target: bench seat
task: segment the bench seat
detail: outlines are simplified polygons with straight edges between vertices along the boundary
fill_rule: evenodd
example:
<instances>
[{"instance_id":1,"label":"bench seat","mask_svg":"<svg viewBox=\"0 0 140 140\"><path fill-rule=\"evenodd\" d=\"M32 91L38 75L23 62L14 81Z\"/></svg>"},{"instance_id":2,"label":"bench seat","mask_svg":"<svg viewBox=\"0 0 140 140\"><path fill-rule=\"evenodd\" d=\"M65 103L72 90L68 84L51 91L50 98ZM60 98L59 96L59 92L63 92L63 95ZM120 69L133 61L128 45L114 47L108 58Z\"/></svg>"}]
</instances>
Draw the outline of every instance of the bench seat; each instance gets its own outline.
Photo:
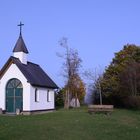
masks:
<instances>
[{"instance_id":1,"label":"bench seat","mask_svg":"<svg viewBox=\"0 0 140 140\"><path fill-rule=\"evenodd\" d=\"M110 114L113 110L114 106L112 105L89 105L88 107L88 111L90 114L95 113L101 113Z\"/></svg>"}]
</instances>

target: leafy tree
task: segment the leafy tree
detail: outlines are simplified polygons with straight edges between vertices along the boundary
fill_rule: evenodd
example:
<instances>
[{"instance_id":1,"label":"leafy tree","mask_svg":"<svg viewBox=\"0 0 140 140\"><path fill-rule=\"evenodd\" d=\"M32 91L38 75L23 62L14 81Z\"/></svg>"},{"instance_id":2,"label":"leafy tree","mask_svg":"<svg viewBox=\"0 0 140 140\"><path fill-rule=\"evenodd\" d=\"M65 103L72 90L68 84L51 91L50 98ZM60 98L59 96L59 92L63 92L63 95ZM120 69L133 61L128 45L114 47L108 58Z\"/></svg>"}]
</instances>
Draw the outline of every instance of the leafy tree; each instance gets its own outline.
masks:
<instances>
[{"instance_id":1,"label":"leafy tree","mask_svg":"<svg viewBox=\"0 0 140 140\"><path fill-rule=\"evenodd\" d=\"M117 101L116 99L119 99L120 103L122 99L128 96L135 96L140 94L140 47L132 44L133 45L126 44L123 49L117 53L115 53L115 57L112 60L111 64L106 68L105 72L101 81L101 84L102 90L104 94L107 98L110 97L115 97L115 100Z\"/></svg>"}]
</instances>

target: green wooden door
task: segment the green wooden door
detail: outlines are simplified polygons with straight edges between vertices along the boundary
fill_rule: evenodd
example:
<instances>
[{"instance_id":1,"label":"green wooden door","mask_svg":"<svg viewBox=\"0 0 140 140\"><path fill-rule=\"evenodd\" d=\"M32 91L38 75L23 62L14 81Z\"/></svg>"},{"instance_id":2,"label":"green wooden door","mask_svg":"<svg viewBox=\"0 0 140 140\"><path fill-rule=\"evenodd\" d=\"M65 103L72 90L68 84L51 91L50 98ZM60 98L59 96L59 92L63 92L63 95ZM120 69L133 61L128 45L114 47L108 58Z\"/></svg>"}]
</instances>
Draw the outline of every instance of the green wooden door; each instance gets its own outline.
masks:
<instances>
[{"instance_id":1,"label":"green wooden door","mask_svg":"<svg viewBox=\"0 0 140 140\"><path fill-rule=\"evenodd\" d=\"M23 89L21 88L16 88L15 93L15 110L18 109L20 109L22 111L23 102L22 99L22 93Z\"/></svg>"},{"instance_id":2,"label":"green wooden door","mask_svg":"<svg viewBox=\"0 0 140 140\"><path fill-rule=\"evenodd\" d=\"M23 90L21 82L17 79L13 79L9 81L6 87L6 112L15 113L16 111L16 109L20 109L22 112L23 106Z\"/></svg>"},{"instance_id":3,"label":"green wooden door","mask_svg":"<svg viewBox=\"0 0 140 140\"><path fill-rule=\"evenodd\" d=\"M14 89L10 88L12 89L8 88L10 89L7 89L6 94L6 111L9 112L14 112L14 105L13 107L14 103Z\"/></svg>"}]
</instances>

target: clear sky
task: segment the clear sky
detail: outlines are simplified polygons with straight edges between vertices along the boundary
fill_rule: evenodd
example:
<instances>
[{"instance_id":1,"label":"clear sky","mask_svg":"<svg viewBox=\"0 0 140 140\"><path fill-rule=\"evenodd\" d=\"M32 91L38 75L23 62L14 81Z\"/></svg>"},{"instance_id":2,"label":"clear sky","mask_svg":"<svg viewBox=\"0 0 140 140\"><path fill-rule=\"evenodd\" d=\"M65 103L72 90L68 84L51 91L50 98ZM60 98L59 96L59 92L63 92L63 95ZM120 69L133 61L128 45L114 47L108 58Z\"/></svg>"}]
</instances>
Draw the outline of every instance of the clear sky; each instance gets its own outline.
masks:
<instances>
[{"instance_id":1,"label":"clear sky","mask_svg":"<svg viewBox=\"0 0 140 140\"><path fill-rule=\"evenodd\" d=\"M114 56L114 53L119 51L126 43L140 45L140 0L1 0L0 3L0 68L2 67L12 53L12 51L17 40L19 35L19 29L16 25L21 21L25 24L23 28L23 37L26 45L30 53L28 59L33 62L39 64L50 76L59 86L63 86L63 79L60 74L61 70L62 60L56 56L56 52L64 53L64 49L60 47L58 41L63 37L67 37L69 46L70 47L78 50L80 56L83 61L83 70L88 69L94 69L99 66L103 69L106 65L107 67Z\"/></svg>"}]
</instances>

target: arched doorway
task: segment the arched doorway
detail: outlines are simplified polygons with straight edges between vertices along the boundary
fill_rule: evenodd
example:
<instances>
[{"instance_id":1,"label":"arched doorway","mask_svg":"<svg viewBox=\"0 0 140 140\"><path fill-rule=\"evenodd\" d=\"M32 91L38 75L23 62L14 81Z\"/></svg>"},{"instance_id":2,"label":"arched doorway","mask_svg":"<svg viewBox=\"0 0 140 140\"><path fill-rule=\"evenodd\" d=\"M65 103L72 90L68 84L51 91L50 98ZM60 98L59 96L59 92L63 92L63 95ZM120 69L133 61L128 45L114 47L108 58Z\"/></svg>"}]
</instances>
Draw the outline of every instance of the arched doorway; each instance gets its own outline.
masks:
<instances>
[{"instance_id":1,"label":"arched doorway","mask_svg":"<svg viewBox=\"0 0 140 140\"><path fill-rule=\"evenodd\" d=\"M16 111L16 109L20 109L21 112L23 109L23 87L21 82L20 81L20 80L14 78L14 79L9 80L6 87L6 112L15 113Z\"/></svg>"}]
</instances>

